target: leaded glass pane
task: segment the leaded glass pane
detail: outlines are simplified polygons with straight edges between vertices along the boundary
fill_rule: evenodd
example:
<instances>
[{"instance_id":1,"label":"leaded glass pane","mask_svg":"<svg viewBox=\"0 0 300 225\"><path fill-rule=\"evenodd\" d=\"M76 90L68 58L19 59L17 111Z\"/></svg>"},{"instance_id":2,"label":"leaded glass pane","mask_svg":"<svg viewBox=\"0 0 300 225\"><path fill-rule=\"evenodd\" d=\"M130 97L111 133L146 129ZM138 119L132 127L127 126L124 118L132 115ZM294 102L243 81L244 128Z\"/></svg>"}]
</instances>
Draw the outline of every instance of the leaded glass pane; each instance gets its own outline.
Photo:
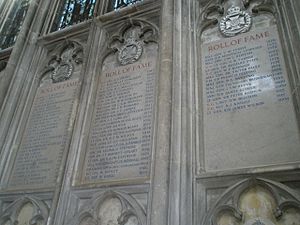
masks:
<instances>
[{"instance_id":1,"label":"leaded glass pane","mask_svg":"<svg viewBox=\"0 0 300 225\"><path fill-rule=\"evenodd\" d=\"M134 4L138 2L140 2L143 0L111 0L109 4L108 9L107 11L109 12L110 11L117 10L127 6L130 5Z\"/></svg>"},{"instance_id":2,"label":"leaded glass pane","mask_svg":"<svg viewBox=\"0 0 300 225\"><path fill-rule=\"evenodd\" d=\"M76 24L86 20L92 18L95 6L96 0L66 0L61 2L60 6L53 25L51 31L61 30L62 29L68 26Z\"/></svg>"},{"instance_id":3,"label":"leaded glass pane","mask_svg":"<svg viewBox=\"0 0 300 225\"><path fill-rule=\"evenodd\" d=\"M137 2L139 2L142 0L115 0L114 3L114 9L118 9L129 5L133 4Z\"/></svg>"},{"instance_id":4,"label":"leaded glass pane","mask_svg":"<svg viewBox=\"0 0 300 225\"><path fill-rule=\"evenodd\" d=\"M1 50L13 46L16 41L18 35L20 31L22 24L24 20L29 7L29 4L30 0L18 0L20 1L15 1L2 27L1 26L0 37L0 48Z\"/></svg>"}]
</instances>

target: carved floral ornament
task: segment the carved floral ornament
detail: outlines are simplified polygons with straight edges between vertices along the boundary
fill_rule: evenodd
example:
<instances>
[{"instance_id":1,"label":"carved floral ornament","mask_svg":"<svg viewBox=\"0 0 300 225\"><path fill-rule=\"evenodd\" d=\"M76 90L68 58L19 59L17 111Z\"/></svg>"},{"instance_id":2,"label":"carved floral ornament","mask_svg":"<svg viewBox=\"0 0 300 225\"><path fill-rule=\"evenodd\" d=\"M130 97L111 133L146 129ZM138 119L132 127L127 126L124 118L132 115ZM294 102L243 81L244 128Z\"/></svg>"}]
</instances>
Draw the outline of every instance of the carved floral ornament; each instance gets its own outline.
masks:
<instances>
[{"instance_id":1,"label":"carved floral ornament","mask_svg":"<svg viewBox=\"0 0 300 225\"><path fill-rule=\"evenodd\" d=\"M202 224L209 225L299 225L300 219L300 204L299 197L287 187L279 183L263 179L246 179L235 185L227 190L209 211Z\"/></svg>"},{"instance_id":2,"label":"carved floral ornament","mask_svg":"<svg viewBox=\"0 0 300 225\"><path fill-rule=\"evenodd\" d=\"M42 201L34 197L30 196L25 196L15 201L6 208L0 216L0 224L3 225L29 224L30 225L45 225L47 222L49 211L48 206Z\"/></svg>"},{"instance_id":3,"label":"carved floral ornament","mask_svg":"<svg viewBox=\"0 0 300 225\"><path fill-rule=\"evenodd\" d=\"M92 198L85 206L84 205L78 215L71 221L66 224L71 225L146 225L146 218L144 209L137 203L135 199L128 195L120 192L109 191Z\"/></svg>"},{"instance_id":4,"label":"carved floral ornament","mask_svg":"<svg viewBox=\"0 0 300 225\"><path fill-rule=\"evenodd\" d=\"M250 30L252 23L252 17L260 13L270 13L274 15L276 12L273 0L237 0L236 3L229 6L225 11L225 4L226 0L212 0L204 9L201 14L198 20L199 22L198 34L201 35L203 31L210 27L219 26L220 31L223 36L228 37L234 36L248 31ZM241 4L237 4L238 1Z\"/></svg>"},{"instance_id":5,"label":"carved floral ornament","mask_svg":"<svg viewBox=\"0 0 300 225\"><path fill-rule=\"evenodd\" d=\"M118 35L115 35L111 38L112 40L109 46L109 48L116 52L118 62L122 65L132 64L138 61L142 56L144 49L144 45L150 42L156 42L157 38L157 29L154 25L144 21L135 20L131 21L124 25Z\"/></svg>"},{"instance_id":6,"label":"carved floral ornament","mask_svg":"<svg viewBox=\"0 0 300 225\"><path fill-rule=\"evenodd\" d=\"M46 80L51 80L52 83L56 83L64 81L70 79L75 69L78 65L82 64L83 58L83 48L81 44L75 41L67 41L58 46L50 58L48 64L42 73L42 82Z\"/></svg>"}]
</instances>

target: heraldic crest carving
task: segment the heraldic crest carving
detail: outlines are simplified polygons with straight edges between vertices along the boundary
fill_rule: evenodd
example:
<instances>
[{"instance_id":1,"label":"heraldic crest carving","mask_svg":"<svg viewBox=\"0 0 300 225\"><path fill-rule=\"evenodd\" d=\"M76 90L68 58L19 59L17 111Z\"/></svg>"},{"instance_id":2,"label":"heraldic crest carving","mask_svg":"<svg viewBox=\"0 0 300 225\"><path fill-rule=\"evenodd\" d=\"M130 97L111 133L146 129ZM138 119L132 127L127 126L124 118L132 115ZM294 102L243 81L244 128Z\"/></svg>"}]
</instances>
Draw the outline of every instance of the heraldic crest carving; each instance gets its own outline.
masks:
<instances>
[{"instance_id":1,"label":"heraldic crest carving","mask_svg":"<svg viewBox=\"0 0 300 225\"><path fill-rule=\"evenodd\" d=\"M227 11L227 15L221 19L219 26L220 28L221 33L225 36L229 37L234 36L238 34L246 32L251 28L252 20L250 15L246 11L242 11L240 7L236 6L231 6Z\"/></svg>"}]
</instances>

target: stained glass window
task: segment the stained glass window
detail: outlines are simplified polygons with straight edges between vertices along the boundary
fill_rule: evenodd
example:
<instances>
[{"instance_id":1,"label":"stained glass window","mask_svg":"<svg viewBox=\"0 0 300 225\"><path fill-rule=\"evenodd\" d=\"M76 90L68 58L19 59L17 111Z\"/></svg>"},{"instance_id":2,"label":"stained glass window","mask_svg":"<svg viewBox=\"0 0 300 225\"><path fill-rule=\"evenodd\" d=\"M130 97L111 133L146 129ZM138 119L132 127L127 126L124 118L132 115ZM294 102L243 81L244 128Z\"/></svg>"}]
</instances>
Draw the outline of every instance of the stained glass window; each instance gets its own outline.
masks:
<instances>
[{"instance_id":1,"label":"stained glass window","mask_svg":"<svg viewBox=\"0 0 300 225\"><path fill-rule=\"evenodd\" d=\"M140 2L143 0L111 0L108 11L118 10L119 9L127 6L130 5L134 4L138 2Z\"/></svg>"},{"instance_id":2,"label":"stained glass window","mask_svg":"<svg viewBox=\"0 0 300 225\"><path fill-rule=\"evenodd\" d=\"M76 24L86 20L92 18L95 6L96 0L64 0L66 1L62 1L60 5L53 25L51 31L61 30L62 29L68 26Z\"/></svg>"},{"instance_id":3,"label":"stained glass window","mask_svg":"<svg viewBox=\"0 0 300 225\"><path fill-rule=\"evenodd\" d=\"M139 2L142 0L115 0L114 7L114 9L118 9L129 5L133 4L137 2Z\"/></svg>"},{"instance_id":4,"label":"stained glass window","mask_svg":"<svg viewBox=\"0 0 300 225\"><path fill-rule=\"evenodd\" d=\"M3 24L1 24L0 39L0 50L13 46L16 41L18 35L20 31L22 24L24 20L29 7L29 4L30 0L18 0L20 1L15 1L10 10Z\"/></svg>"}]
</instances>

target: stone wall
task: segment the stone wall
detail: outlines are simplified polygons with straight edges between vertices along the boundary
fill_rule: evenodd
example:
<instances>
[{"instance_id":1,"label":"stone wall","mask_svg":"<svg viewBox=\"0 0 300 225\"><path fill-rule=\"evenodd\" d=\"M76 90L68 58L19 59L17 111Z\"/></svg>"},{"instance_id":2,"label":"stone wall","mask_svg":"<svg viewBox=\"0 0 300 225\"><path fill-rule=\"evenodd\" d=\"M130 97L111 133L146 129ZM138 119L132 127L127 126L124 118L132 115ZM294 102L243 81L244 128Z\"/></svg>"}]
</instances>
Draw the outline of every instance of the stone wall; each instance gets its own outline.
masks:
<instances>
[{"instance_id":1,"label":"stone wall","mask_svg":"<svg viewBox=\"0 0 300 225\"><path fill-rule=\"evenodd\" d=\"M59 1L37 0L32 1L19 37L13 49L0 52L0 60L7 65L0 70L2 105L0 113L0 224L115 225L138 225L195 224L200 225L280 224L289 225L300 224L299 140L299 107L300 103L299 84L299 16L300 6L298 1L266 0L255 1L247 0L191 0L187 1L171 0L157 1L145 0L108 13L109 1L97 2L94 18L58 31L50 32Z\"/></svg>"}]
</instances>

